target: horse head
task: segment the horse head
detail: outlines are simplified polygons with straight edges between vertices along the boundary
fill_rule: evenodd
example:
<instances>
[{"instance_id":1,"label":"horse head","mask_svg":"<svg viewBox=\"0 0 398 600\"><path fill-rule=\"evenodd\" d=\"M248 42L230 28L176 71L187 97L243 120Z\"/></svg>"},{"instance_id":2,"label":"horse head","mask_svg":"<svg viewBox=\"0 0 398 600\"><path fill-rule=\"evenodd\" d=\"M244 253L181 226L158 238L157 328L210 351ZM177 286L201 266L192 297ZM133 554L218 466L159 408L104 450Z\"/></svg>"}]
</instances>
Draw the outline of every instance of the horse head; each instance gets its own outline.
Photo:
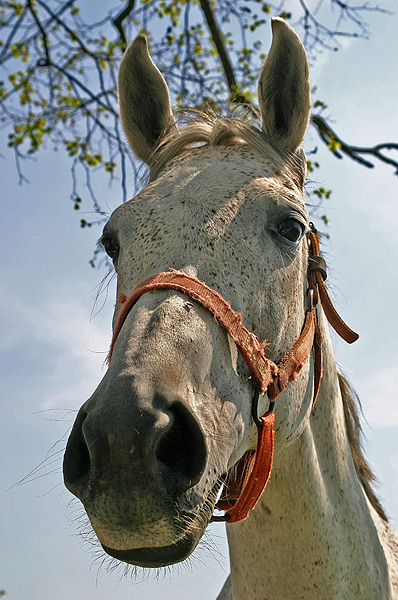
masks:
<instances>
[{"instance_id":1,"label":"horse head","mask_svg":"<svg viewBox=\"0 0 398 600\"><path fill-rule=\"evenodd\" d=\"M305 317L310 226L303 193L306 165L302 144L310 114L310 88L305 50L294 30L281 19L273 19L273 43L260 74L258 89L262 126L258 128L242 120L197 118L180 129L173 117L167 84L150 58L145 38L139 35L126 51L119 72L119 97L122 122L133 151L150 166L151 180L142 192L114 212L103 230L102 243L114 263L118 278L114 327L117 331L107 372L92 396L80 409L67 445L64 463L65 486L82 501L102 547L112 556L129 563L151 567L167 565L185 559L197 545L212 516L218 493L229 471L248 451L256 448L257 431L251 415L253 388L249 370L230 334L201 302L176 289L152 289L137 297L119 321L125 302L139 282L173 269L204 283L232 305L252 334L264 342L260 352L276 365L299 338ZM294 380L278 397L275 416L275 454L297 439L308 420L313 397L312 361L307 359ZM262 414L267 410L269 399L261 394L258 411Z\"/></svg>"}]
</instances>

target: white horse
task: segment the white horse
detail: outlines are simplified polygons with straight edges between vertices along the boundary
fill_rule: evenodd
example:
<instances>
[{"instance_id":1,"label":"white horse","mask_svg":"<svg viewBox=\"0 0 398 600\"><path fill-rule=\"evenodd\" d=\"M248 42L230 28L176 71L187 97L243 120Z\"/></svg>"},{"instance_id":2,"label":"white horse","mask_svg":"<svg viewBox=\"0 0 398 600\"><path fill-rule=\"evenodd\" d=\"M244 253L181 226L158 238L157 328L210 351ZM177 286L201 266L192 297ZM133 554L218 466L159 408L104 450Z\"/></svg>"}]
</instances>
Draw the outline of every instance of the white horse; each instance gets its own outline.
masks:
<instances>
[{"instance_id":1,"label":"white horse","mask_svg":"<svg viewBox=\"0 0 398 600\"><path fill-rule=\"evenodd\" d=\"M282 19L273 19L273 43L258 80L262 130L240 120L197 118L180 130L172 115L167 84L149 57L145 37L139 36L126 51L120 68L119 93L122 123L134 152L151 168L151 182L138 196L116 210L103 230L102 244L114 262L119 279L110 366L96 391L80 410L67 445L64 466L65 484L83 503L100 542L109 555L137 566L156 567L182 561L193 551L210 521L221 485L227 481L220 504L226 511L231 573L218 599L375 600L398 598L398 541L371 489L372 476L360 448L357 405L350 388L336 368L325 313L335 326L337 318L327 300L322 278L325 268L318 255L316 235L309 223L303 188L307 165L301 146L310 116L310 92L307 57L298 36ZM247 484L240 482L240 468L257 447L254 466ZM274 465L268 486L261 495L271 467L273 428L275 433ZM319 387L318 402L312 411L314 388ZM322 336L323 374L319 349Z\"/></svg>"}]
</instances>

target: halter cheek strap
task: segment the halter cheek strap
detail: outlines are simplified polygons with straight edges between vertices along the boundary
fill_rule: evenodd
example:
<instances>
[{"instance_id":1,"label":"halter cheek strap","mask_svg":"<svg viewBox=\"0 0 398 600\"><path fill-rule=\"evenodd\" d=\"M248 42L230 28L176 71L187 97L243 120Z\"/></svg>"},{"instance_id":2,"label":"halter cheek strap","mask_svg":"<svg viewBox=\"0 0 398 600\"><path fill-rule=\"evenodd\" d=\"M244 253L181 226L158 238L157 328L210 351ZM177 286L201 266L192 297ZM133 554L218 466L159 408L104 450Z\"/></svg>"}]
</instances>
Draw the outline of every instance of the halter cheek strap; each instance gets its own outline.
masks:
<instances>
[{"instance_id":1,"label":"halter cheek strap","mask_svg":"<svg viewBox=\"0 0 398 600\"><path fill-rule=\"evenodd\" d=\"M138 283L129 296L122 295L118 298L122 308L115 326L109 357L110 362L118 335L129 312L139 297L146 292L156 290L173 290L186 295L196 301L209 311L232 338L249 369L255 390L253 401L254 417L258 432L257 450L246 453L229 472L217 508L226 512L222 517L214 516L212 520L227 520L230 524L245 519L260 497L269 479L272 467L274 434L273 427L275 417L273 409L275 399L298 375L314 348L314 390L313 407L317 397L322 376L322 359L321 336L317 320L316 306L319 298L330 323L343 338L350 343L357 339L358 335L345 324L336 312L328 295L323 281L326 276L326 266L319 250L319 241L316 231L313 227L310 233L308 288L310 302L306 312L303 328L298 340L277 365L264 355L265 341L261 345L256 336L243 325L241 317L220 294L196 278L179 271L172 270L152 276ZM257 415L258 396L266 392L270 400L269 410L262 416Z\"/></svg>"}]
</instances>

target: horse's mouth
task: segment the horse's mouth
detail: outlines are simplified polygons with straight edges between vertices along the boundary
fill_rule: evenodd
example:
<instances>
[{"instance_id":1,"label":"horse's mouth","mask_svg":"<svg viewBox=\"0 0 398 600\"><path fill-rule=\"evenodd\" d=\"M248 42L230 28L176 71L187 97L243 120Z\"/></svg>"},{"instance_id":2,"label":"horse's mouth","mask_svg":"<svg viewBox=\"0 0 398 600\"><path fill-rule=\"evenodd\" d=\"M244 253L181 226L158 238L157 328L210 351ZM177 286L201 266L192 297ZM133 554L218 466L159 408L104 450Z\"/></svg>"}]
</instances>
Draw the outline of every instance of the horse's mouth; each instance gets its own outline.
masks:
<instances>
[{"instance_id":1,"label":"horse's mouth","mask_svg":"<svg viewBox=\"0 0 398 600\"><path fill-rule=\"evenodd\" d=\"M180 515L178 529L181 529L179 537L174 541L166 540L164 546L153 545L133 548L114 548L100 540L103 550L112 557L123 562L146 568L152 568L168 566L185 560L194 550L198 544L204 532L209 521L208 515L201 514L194 518L187 514L184 516ZM184 528L183 521L187 521Z\"/></svg>"},{"instance_id":2,"label":"horse's mouth","mask_svg":"<svg viewBox=\"0 0 398 600\"><path fill-rule=\"evenodd\" d=\"M103 548L107 554L120 561L137 566L147 568L154 568L168 566L182 561L188 557L194 550L200 539L201 535L189 536L185 536L175 543L164 547L148 548L142 548L127 550L115 550L102 545Z\"/></svg>"},{"instance_id":3,"label":"horse's mouth","mask_svg":"<svg viewBox=\"0 0 398 600\"><path fill-rule=\"evenodd\" d=\"M180 511L179 520L182 522L186 521L187 527L182 536L174 542L164 546L146 547L127 549L115 549L101 542L101 546L108 555L120 561L137 566L145 568L157 568L171 565L185 560L194 551L211 519L212 511L211 507L213 506L219 490L223 483L223 478L219 478L208 494L200 512L196 514L196 518L192 518L192 515L185 511Z\"/></svg>"}]
</instances>

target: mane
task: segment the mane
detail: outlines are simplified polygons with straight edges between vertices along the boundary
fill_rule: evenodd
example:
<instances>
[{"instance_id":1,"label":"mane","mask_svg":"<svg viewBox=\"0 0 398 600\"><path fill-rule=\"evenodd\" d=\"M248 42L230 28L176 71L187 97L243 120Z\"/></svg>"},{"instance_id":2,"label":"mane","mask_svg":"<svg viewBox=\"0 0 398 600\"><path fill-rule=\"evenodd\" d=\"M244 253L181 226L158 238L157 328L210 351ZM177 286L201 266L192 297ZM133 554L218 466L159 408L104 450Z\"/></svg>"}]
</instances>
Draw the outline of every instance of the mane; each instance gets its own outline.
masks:
<instances>
[{"instance_id":1,"label":"mane","mask_svg":"<svg viewBox=\"0 0 398 600\"><path fill-rule=\"evenodd\" d=\"M239 118L221 118L198 111L183 111L177 116L179 128L170 127L170 132L161 137L161 141L154 151L150 161L151 166L150 181L154 181L172 160L190 150L203 146L211 147L230 146L248 146L261 156L267 157L280 167L278 174L286 178L286 183L293 182L299 190L303 188L306 172L306 162L304 153L301 148L295 153L290 153L280 147L261 127L257 119L246 116Z\"/></svg>"},{"instance_id":2,"label":"mane","mask_svg":"<svg viewBox=\"0 0 398 600\"><path fill-rule=\"evenodd\" d=\"M384 521L389 522L386 514L374 492L372 485L375 483L376 479L364 455L362 444L362 430L360 420L360 401L356 393L343 374L339 372L338 375L340 388L342 396L346 429L352 455L357 475L371 504L378 514Z\"/></svg>"}]
</instances>

